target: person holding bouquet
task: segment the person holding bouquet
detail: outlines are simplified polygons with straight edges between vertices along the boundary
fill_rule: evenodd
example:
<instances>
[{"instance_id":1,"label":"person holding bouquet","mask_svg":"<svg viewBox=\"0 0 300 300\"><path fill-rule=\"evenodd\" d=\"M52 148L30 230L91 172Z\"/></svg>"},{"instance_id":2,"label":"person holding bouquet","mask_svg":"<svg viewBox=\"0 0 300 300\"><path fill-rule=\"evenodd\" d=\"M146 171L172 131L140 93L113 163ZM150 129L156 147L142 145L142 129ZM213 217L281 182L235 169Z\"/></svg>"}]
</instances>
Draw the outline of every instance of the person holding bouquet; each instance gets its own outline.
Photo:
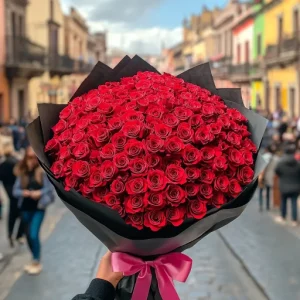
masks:
<instances>
[{"instance_id":1,"label":"person holding bouquet","mask_svg":"<svg viewBox=\"0 0 300 300\"><path fill-rule=\"evenodd\" d=\"M27 241L30 250L32 254L33 260L30 264L25 266L25 271L31 275L38 275L42 270L42 264L40 263L41 255L41 245L39 235L40 230L44 219L46 206L52 201L52 188L45 174L39 164L36 156L32 148L28 147L26 150L24 158L15 168L15 172L17 179L13 189L13 196L18 198L22 216L22 221L25 227Z\"/></svg>"}]
</instances>

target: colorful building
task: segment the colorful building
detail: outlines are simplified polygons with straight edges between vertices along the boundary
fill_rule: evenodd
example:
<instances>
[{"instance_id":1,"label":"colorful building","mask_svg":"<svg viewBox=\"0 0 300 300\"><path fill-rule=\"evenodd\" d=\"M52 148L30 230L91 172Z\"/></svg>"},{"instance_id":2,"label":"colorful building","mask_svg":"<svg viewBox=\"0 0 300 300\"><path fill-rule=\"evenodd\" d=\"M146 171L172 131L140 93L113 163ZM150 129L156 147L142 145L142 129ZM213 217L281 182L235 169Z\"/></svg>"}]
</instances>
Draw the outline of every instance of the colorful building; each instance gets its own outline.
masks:
<instances>
[{"instance_id":1,"label":"colorful building","mask_svg":"<svg viewBox=\"0 0 300 300\"><path fill-rule=\"evenodd\" d=\"M300 5L299 0L267 0L264 7L265 13L265 22L264 43L266 48L265 59L267 79L266 98L266 108L273 111L281 106L291 117L300 115L299 91L300 87L299 55L300 9Z\"/></svg>"}]
</instances>

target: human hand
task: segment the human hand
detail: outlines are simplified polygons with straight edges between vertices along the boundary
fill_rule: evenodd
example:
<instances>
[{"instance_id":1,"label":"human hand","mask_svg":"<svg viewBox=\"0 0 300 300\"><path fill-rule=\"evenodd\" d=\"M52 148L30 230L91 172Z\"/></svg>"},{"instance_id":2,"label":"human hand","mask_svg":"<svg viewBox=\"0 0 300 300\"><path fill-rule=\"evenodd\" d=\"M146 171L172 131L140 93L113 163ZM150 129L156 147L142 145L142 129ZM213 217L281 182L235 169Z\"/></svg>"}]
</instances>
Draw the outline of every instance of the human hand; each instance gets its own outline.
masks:
<instances>
[{"instance_id":1,"label":"human hand","mask_svg":"<svg viewBox=\"0 0 300 300\"><path fill-rule=\"evenodd\" d=\"M39 200L41 197L41 191L39 190L35 190L37 191L31 191L30 197L35 200Z\"/></svg>"},{"instance_id":2,"label":"human hand","mask_svg":"<svg viewBox=\"0 0 300 300\"><path fill-rule=\"evenodd\" d=\"M31 195L31 191L27 190L23 190L23 194L22 192L23 197L30 197Z\"/></svg>"},{"instance_id":3,"label":"human hand","mask_svg":"<svg viewBox=\"0 0 300 300\"><path fill-rule=\"evenodd\" d=\"M102 258L99 265L96 277L97 278L105 280L109 282L116 288L116 287L119 282L123 277L123 273L119 272L114 272L112 271L111 258L112 254L109 250Z\"/></svg>"}]
</instances>

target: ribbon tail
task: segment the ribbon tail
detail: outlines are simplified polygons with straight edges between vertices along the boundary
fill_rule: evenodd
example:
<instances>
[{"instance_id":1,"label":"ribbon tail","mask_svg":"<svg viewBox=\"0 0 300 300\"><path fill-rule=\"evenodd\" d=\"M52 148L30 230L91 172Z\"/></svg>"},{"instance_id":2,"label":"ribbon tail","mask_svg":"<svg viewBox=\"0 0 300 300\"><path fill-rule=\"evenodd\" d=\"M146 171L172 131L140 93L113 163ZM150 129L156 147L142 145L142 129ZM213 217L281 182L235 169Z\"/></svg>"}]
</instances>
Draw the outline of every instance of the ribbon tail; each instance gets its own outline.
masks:
<instances>
[{"instance_id":1,"label":"ribbon tail","mask_svg":"<svg viewBox=\"0 0 300 300\"><path fill-rule=\"evenodd\" d=\"M166 271L164 267L165 266L157 266L155 269L159 290L161 296L163 300L171 300L169 299L176 300L180 300L180 299L176 291L173 281L171 277Z\"/></svg>"},{"instance_id":2,"label":"ribbon tail","mask_svg":"<svg viewBox=\"0 0 300 300\"><path fill-rule=\"evenodd\" d=\"M152 276L150 268L147 264L143 270L142 269L138 276L136 282L132 296L131 300L147 300L151 284Z\"/></svg>"}]
</instances>

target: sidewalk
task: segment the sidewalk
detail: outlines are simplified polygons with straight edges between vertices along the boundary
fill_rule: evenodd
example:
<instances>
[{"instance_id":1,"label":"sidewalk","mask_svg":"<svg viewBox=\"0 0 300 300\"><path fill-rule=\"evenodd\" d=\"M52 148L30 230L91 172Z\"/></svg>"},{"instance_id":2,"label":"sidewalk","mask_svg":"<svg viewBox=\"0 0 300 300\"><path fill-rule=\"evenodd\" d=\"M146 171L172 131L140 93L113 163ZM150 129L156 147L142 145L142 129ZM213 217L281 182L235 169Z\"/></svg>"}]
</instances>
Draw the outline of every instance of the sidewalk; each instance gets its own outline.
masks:
<instances>
[{"instance_id":1,"label":"sidewalk","mask_svg":"<svg viewBox=\"0 0 300 300\"><path fill-rule=\"evenodd\" d=\"M293 299L300 299L300 260L298 259L300 254L300 240L297 235L299 228L293 229L287 226L283 226L275 223L271 213L259 213L257 200L254 198L240 218L220 230L221 235L247 269L251 275L262 288L270 299L274 300Z\"/></svg>"}]
</instances>

